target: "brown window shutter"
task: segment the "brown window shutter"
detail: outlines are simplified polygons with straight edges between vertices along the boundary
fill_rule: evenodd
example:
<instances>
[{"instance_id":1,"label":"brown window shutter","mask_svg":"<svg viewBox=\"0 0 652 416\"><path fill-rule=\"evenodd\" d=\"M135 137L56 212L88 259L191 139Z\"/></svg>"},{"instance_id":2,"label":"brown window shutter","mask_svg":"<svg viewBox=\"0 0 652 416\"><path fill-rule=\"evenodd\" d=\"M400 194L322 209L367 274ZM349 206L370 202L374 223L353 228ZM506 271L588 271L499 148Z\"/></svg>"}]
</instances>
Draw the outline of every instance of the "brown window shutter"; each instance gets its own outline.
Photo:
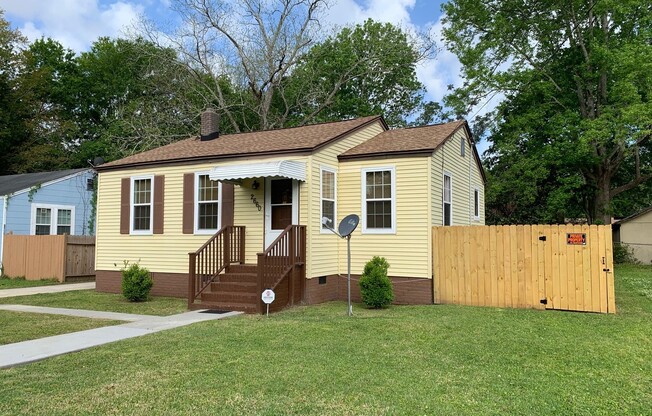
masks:
<instances>
[{"instance_id":1,"label":"brown window shutter","mask_svg":"<svg viewBox=\"0 0 652 416\"><path fill-rule=\"evenodd\" d=\"M153 234L164 234L164 196L165 180L165 176L161 175L154 176L154 183L153 226Z\"/></svg>"},{"instance_id":2,"label":"brown window shutter","mask_svg":"<svg viewBox=\"0 0 652 416\"><path fill-rule=\"evenodd\" d=\"M184 173L183 188L183 213L182 230L183 234L194 234L194 181L195 173Z\"/></svg>"},{"instance_id":3,"label":"brown window shutter","mask_svg":"<svg viewBox=\"0 0 652 416\"><path fill-rule=\"evenodd\" d=\"M220 201L222 206L221 221L221 226L234 225L234 185L229 183L222 183L222 195L221 193L222 200Z\"/></svg>"},{"instance_id":4,"label":"brown window shutter","mask_svg":"<svg viewBox=\"0 0 652 416\"><path fill-rule=\"evenodd\" d=\"M120 234L130 234L130 188L131 178L122 178L121 183L121 197L120 220Z\"/></svg>"}]
</instances>

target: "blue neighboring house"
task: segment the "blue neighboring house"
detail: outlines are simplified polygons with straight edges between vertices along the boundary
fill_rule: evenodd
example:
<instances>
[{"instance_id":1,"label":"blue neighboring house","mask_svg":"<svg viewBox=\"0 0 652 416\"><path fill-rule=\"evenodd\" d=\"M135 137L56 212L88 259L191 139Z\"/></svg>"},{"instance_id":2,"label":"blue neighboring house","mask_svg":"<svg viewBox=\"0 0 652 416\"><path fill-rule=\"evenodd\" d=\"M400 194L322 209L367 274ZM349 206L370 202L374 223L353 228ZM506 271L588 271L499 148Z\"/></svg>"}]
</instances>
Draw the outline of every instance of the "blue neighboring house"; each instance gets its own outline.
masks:
<instances>
[{"instance_id":1,"label":"blue neighboring house","mask_svg":"<svg viewBox=\"0 0 652 416\"><path fill-rule=\"evenodd\" d=\"M59 234L80 235L94 235L94 218L91 222L92 210L93 182L96 178L93 169L76 169L59 171L0 176L0 265L2 261L4 235L10 233L22 235L55 235Z\"/></svg>"}]
</instances>

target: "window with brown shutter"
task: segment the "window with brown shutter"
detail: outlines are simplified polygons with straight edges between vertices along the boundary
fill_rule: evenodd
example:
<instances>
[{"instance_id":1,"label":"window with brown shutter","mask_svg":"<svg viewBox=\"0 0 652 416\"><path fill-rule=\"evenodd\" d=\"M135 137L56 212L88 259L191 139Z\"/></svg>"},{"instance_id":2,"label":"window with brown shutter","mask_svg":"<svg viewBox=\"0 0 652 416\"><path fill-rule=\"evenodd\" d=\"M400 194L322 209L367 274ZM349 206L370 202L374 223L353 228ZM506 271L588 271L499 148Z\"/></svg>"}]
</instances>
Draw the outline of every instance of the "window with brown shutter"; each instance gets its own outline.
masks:
<instances>
[{"instance_id":1,"label":"window with brown shutter","mask_svg":"<svg viewBox=\"0 0 652 416\"><path fill-rule=\"evenodd\" d=\"M194 234L194 183L195 173L185 173L183 181L183 196L182 229L183 234Z\"/></svg>"},{"instance_id":2,"label":"window with brown shutter","mask_svg":"<svg viewBox=\"0 0 652 416\"><path fill-rule=\"evenodd\" d=\"M153 222L153 234L164 234L164 196L165 180L165 176L161 175L154 176L154 185Z\"/></svg>"},{"instance_id":3,"label":"window with brown shutter","mask_svg":"<svg viewBox=\"0 0 652 416\"><path fill-rule=\"evenodd\" d=\"M120 234L129 234L130 228L130 188L131 178L121 178L121 197L120 220Z\"/></svg>"}]
</instances>

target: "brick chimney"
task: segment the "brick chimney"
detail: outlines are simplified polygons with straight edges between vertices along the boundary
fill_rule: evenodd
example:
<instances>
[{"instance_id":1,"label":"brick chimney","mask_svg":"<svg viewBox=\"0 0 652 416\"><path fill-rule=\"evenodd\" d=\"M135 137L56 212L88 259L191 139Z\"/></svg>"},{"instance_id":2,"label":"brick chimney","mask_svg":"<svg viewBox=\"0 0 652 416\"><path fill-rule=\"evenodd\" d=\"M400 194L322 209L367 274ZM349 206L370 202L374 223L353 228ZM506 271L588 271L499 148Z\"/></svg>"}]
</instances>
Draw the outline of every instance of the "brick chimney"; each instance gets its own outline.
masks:
<instances>
[{"instance_id":1,"label":"brick chimney","mask_svg":"<svg viewBox=\"0 0 652 416\"><path fill-rule=\"evenodd\" d=\"M209 141L215 139L219 137L219 116L215 110L211 108L207 108L201 115L201 119L200 138L201 141Z\"/></svg>"}]
</instances>

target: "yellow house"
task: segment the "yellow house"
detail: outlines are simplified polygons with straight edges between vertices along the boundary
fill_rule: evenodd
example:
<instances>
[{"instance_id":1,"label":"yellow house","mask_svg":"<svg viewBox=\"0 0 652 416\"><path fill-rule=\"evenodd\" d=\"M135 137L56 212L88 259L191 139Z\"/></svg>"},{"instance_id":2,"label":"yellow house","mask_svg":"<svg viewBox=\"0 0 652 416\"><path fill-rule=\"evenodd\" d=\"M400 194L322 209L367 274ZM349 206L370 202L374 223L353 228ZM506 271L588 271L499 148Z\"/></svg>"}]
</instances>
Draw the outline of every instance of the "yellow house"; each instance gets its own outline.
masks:
<instances>
[{"instance_id":1,"label":"yellow house","mask_svg":"<svg viewBox=\"0 0 652 416\"><path fill-rule=\"evenodd\" d=\"M96 265L97 291L119 292L124 261L137 262L151 271L154 281L153 294L188 297L190 308L226 309L253 312L262 311L261 292L272 287L276 295L272 310L299 302L313 303L346 298L347 242L329 230L348 214L358 214L361 221L351 237L351 276L357 280L366 262L376 255L385 257L390 265L389 274L394 283L396 303L433 303L431 232L432 225L484 225L484 174L466 121L422 127L389 130L381 115L277 130L225 135L219 135L217 113L203 112L200 136L98 166ZM359 299L359 292L353 284L353 300Z\"/></svg>"}]
</instances>

